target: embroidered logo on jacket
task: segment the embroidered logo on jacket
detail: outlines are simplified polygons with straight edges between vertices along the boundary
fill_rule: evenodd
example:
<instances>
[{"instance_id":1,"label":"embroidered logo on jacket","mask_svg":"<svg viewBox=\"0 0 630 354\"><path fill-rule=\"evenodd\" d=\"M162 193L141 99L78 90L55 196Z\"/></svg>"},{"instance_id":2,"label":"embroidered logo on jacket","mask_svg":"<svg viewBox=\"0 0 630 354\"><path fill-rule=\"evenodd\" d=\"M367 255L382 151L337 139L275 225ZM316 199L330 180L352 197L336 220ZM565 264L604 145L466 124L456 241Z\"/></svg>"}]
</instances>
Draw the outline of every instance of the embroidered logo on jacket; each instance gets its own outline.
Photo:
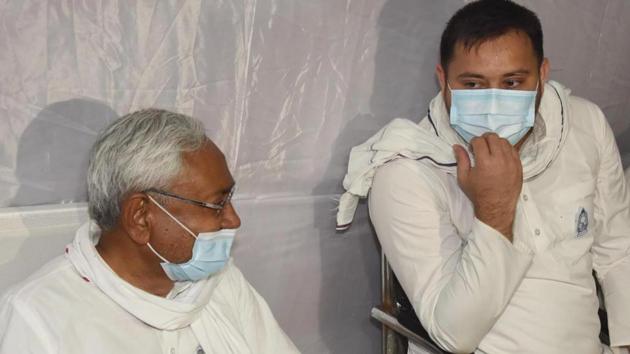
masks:
<instances>
[{"instance_id":1,"label":"embroidered logo on jacket","mask_svg":"<svg viewBox=\"0 0 630 354\"><path fill-rule=\"evenodd\" d=\"M577 227L576 231L577 237L581 237L582 236L588 232L589 220L588 213L584 208L580 208L577 218Z\"/></svg>"}]
</instances>

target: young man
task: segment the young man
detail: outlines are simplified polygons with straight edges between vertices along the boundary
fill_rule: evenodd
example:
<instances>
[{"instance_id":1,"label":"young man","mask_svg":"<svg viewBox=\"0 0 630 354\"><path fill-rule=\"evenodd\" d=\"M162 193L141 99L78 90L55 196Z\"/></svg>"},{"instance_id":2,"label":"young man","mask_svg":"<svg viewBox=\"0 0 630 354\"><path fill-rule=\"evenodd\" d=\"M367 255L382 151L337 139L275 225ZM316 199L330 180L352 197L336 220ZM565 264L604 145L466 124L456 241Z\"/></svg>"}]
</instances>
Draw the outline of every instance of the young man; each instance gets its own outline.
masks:
<instances>
[{"instance_id":1,"label":"young man","mask_svg":"<svg viewBox=\"0 0 630 354\"><path fill-rule=\"evenodd\" d=\"M265 301L249 284L231 260L230 251L240 220L230 200L235 186L222 152L206 137L203 125L193 118L157 109L149 109L130 114L119 119L101 133L92 151L88 173L88 204L91 220L77 231L74 241L66 249L65 253L9 292L0 303L0 353L163 353L167 354L238 353L298 353L297 349L278 325Z\"/></svg>"},{"instance_id":2,"label":"young man","mask_svg":"<svg viewBox=\"0 0 630 354\"><path fill-rule=\"evenodd\" d=\"M397 119L351 153L349 171L343 183L348 192L342 196L338 218L340 229L350 224L357 198L366 195L370 187L369 211L383 249L425 329L439 346L450 352L503 354L512 353L579 354L608 353L612 350L599 342L598 304L593 269L603 289L612 348L630 346L630 258L630 198L614 136L602 112L595 104L571 95L569 90L556 82L547 82L550 62L544 57L541 24L534 13L510 1L483 0L467 4L452 17L443 33L437 70L441 91L431 102L428 115L419 125Z\"/></svg>"}]
</instances>

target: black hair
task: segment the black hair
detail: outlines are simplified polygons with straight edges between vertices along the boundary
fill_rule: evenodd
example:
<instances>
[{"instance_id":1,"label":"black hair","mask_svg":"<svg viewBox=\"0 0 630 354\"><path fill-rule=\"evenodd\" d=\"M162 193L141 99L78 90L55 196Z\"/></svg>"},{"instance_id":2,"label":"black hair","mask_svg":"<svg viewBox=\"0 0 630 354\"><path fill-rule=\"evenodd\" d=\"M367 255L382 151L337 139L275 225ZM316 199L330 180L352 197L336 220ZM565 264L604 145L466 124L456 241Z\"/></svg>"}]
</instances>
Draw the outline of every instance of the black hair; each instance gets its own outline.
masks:
<instances>
[{"instance_id":1,"label":"black hair","mask_svg":"<svg viewBox=\"0 0 630 354\"><path fill-rule=\"evenodd\" d=\"M440 62L445 71L453 56L456 45L460 42L468 50L488 40L497 38L512 31L524 33L529 37L538 60L538 64L541 65L544 57L543 48L543 34L540 21L536 14L530 10L509 0L480 0L468 4L457 11L449 21L442 35L440 45Z\"/></svg>"}]
</instances>

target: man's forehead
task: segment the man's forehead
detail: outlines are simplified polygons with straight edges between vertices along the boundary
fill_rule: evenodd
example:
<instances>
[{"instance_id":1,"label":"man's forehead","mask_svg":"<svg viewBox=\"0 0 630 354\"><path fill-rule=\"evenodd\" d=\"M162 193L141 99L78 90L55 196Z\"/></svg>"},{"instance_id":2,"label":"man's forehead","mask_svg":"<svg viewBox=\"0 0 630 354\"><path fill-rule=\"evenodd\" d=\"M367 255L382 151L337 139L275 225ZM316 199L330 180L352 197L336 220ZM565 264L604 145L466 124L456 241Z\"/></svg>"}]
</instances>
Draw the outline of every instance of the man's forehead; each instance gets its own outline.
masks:
<instances>
[{"instance_id":1,"label":"man's forehead","mask_svg":"<svg viewBox=\"0 0 630 354\"><path fill-rule=\"evenodd\" d=\"M452 59L448 66L448 70L450 75L458 76L462 73L473 73L481 76L492 75L504 75L510 73L516 73L527 74L523 71L530 71L537 66L537 58L529 37L525 34L518 32L510 32L501 36L484 41L467 47L464 42L458 42L455 47L454 54Z\"/></svg>"},{"instance_id":2,"label":"man's forehead","mask_svg":"<svg viewBox=\"0 0 630 354\"><path fill-rule=\"evenodd\" d=\"M174 187L184 188L192 191L199 190L200 193L211 195L222 193L231 188L234 182L223 154L215 145L210 142L199 149L191 152L186 152L182 154L183 165L180 173L174 182Z\"/></svg>"}]
</instances>

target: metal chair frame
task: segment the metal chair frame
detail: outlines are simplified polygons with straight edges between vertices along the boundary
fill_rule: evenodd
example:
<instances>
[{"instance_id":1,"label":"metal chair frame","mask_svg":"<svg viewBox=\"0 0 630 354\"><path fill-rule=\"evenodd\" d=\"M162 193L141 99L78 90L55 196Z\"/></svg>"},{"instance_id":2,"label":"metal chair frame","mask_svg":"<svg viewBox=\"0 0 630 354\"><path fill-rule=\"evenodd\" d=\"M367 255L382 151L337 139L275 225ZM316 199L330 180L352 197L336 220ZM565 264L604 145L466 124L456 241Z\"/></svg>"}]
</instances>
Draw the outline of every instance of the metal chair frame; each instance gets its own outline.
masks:
<instances>
[{"instance_id":1,"label":"metal chair frame","mask_svg":"<svg viewBox=\"0 0 630 354\"><path fill-rule=\"evenodd\" d=\"M400 322L398 318L402 305L398 300L403 296L406 300L406 296L400 287L396 286L398 282L390 266L385 255L381 250L381 293L382 303L380 306L372 308L371 316L382 324L382 354L406 354L409 340L428 354L448 354L431 341L426 333L417 333Z\"/></svg>"}]
</instances>

